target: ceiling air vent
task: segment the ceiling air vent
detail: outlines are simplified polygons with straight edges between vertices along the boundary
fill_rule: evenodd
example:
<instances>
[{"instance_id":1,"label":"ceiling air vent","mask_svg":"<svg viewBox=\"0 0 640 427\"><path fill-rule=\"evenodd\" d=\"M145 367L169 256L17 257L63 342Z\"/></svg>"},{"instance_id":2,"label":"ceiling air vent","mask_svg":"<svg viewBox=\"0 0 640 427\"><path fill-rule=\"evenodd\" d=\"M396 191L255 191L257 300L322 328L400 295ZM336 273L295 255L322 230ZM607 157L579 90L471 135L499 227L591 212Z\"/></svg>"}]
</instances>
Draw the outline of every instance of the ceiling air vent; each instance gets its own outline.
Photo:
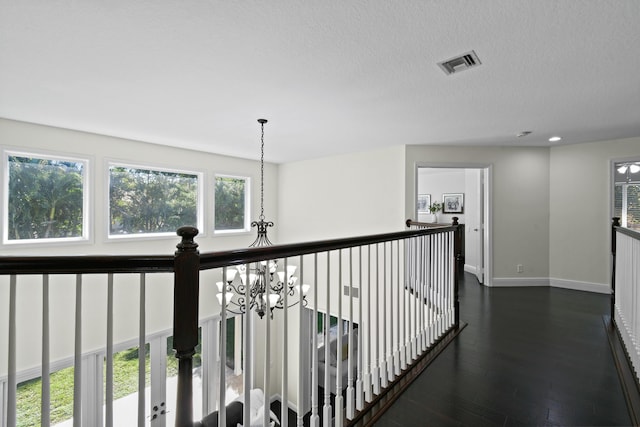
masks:
<instances>
[{"instance_id":1,"label":"ceiling air vent","mask_svg":"<svg viewBox=\"0 0 640 427\"><path fill-rule=\"evenodd\" d=\"M442 62L438 63L445 73L449 75L480 65L481 63L474 51L471 51L466 53Z\"/></svg>"}]
</instances>

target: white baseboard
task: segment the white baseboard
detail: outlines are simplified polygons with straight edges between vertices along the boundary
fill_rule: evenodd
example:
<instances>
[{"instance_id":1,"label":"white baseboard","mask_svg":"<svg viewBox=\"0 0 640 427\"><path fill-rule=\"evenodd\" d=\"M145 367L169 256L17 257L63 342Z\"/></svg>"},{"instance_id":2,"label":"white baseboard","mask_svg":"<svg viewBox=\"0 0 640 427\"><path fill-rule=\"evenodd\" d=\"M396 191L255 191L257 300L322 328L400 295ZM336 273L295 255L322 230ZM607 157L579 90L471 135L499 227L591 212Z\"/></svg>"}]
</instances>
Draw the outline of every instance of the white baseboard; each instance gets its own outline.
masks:
<instances>
[{"instance_id":1,"label":"white baseboard","mask_svg":"<svg viewBox=\"0 0 640 427\"><path fill-rule=\"evenodd\" d=\"M518 278L494 278L492 282L492 287L551 287L575 290L598 293L607 294L611 293L610 285L561 279L553 278Z\"/></svg>"},{"instance_id":2,"label":"white baseboard","mask_svg":"<svg viewBox=\"0 0 640 427\"><path fill-rule=\"evenodd\" d=\"M465 264L464 267L464 271L475 275L477 270L477 268L476 267L471 265Z\"/></svg>"},{"instance_id":3,"label":"white baseboard","mask_svg":"<svg viewBox=\"0 0 640 427\"><path fill-rule=\"evenodd\" d=\"M518 277L516 278L493 278L491 287L546 287L550 286L549 278L522 277Z\"/></svg>"},{"instance_id":4,"label":"white baseboard","mask_svg":"<svg viewBox=\"0 0 640 427\"><path fill-rule=\"evenodd\" d=\"M550 281L552 287L568 289L583 291L606 294L611 294L611 288L609 284L602 284L569 280L563 279L551 278Z\"/></svg>"}]
</instances>

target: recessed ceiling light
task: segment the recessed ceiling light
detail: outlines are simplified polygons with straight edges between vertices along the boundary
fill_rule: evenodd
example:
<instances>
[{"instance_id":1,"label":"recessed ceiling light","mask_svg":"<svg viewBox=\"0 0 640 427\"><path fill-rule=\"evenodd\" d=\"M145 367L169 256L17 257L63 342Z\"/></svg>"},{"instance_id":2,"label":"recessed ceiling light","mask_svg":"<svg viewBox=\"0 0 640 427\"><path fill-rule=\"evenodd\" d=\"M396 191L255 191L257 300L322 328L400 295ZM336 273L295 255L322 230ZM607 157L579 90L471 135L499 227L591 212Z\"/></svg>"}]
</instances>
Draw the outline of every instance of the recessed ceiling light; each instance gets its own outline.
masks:
<instances>
[{"instance_id":1,"label":"recessed ceiling light","mask_svg":"<svg viewBox=\"0 0 640 427\"><path fill-rule=\"evenodd\" d=\"M559 136L553 136L549 138L549 141L552 142L556 142L561 140L563 138Z\"/></svg>"}]
</instances>

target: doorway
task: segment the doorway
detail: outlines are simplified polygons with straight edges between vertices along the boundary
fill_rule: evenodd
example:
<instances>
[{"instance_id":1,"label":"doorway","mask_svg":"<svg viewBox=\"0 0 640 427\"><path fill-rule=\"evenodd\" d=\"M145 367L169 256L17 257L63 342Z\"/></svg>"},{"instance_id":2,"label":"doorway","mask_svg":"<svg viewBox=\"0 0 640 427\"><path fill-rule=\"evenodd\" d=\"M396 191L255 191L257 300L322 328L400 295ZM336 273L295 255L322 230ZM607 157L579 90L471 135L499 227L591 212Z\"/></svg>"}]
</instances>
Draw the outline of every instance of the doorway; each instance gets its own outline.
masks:
<instances>
[{"instance_id":1,"label":"doorway","mask_svg":"<svg viewBox=\"0 0 640 427\"><path fill-rule=\"evenodd\" d=\"M491 165L416 163L416 171L415 218L422 222L432 222L432 217L425 210L425 199L431 204L438 203L440 209L437 213L437 223L451 224L453 216L457 216L459 223L464 225L464 238L465 242L464 265L465 271L474 274L480 283L491 287L491 232L490 228L491 220L490 202L491 198ZM461 204L452 206L443 204L453 199Z\"/></svg>"}]
</instances>

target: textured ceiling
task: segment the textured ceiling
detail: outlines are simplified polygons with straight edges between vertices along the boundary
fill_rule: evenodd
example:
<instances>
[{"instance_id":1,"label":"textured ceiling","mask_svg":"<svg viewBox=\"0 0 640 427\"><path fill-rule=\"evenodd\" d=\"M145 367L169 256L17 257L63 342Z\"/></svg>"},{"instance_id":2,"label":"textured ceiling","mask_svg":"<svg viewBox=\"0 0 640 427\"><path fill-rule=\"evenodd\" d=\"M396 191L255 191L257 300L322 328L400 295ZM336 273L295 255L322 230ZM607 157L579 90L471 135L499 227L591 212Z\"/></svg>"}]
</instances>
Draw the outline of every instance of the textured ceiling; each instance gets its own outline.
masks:
<instances>
[{"instance_id":1,"label":"textured ceiling","mask_svg":"<svg viewBox=\"0 0 640 427\"><path fill-rule=\"evenodd\" d=\"M284 162L399 144L548 145L549 135L563 135L562 144L640 136L640 0L453 0L267 1L87 0L0 0L0 117L250 158L259 158L259 117L270 119L265 128L266 160ZM474 49L483 65L447 77L436 63ZM514 136L522 130L534 131L523 139Z\"/></svg>"}]
</instances>

